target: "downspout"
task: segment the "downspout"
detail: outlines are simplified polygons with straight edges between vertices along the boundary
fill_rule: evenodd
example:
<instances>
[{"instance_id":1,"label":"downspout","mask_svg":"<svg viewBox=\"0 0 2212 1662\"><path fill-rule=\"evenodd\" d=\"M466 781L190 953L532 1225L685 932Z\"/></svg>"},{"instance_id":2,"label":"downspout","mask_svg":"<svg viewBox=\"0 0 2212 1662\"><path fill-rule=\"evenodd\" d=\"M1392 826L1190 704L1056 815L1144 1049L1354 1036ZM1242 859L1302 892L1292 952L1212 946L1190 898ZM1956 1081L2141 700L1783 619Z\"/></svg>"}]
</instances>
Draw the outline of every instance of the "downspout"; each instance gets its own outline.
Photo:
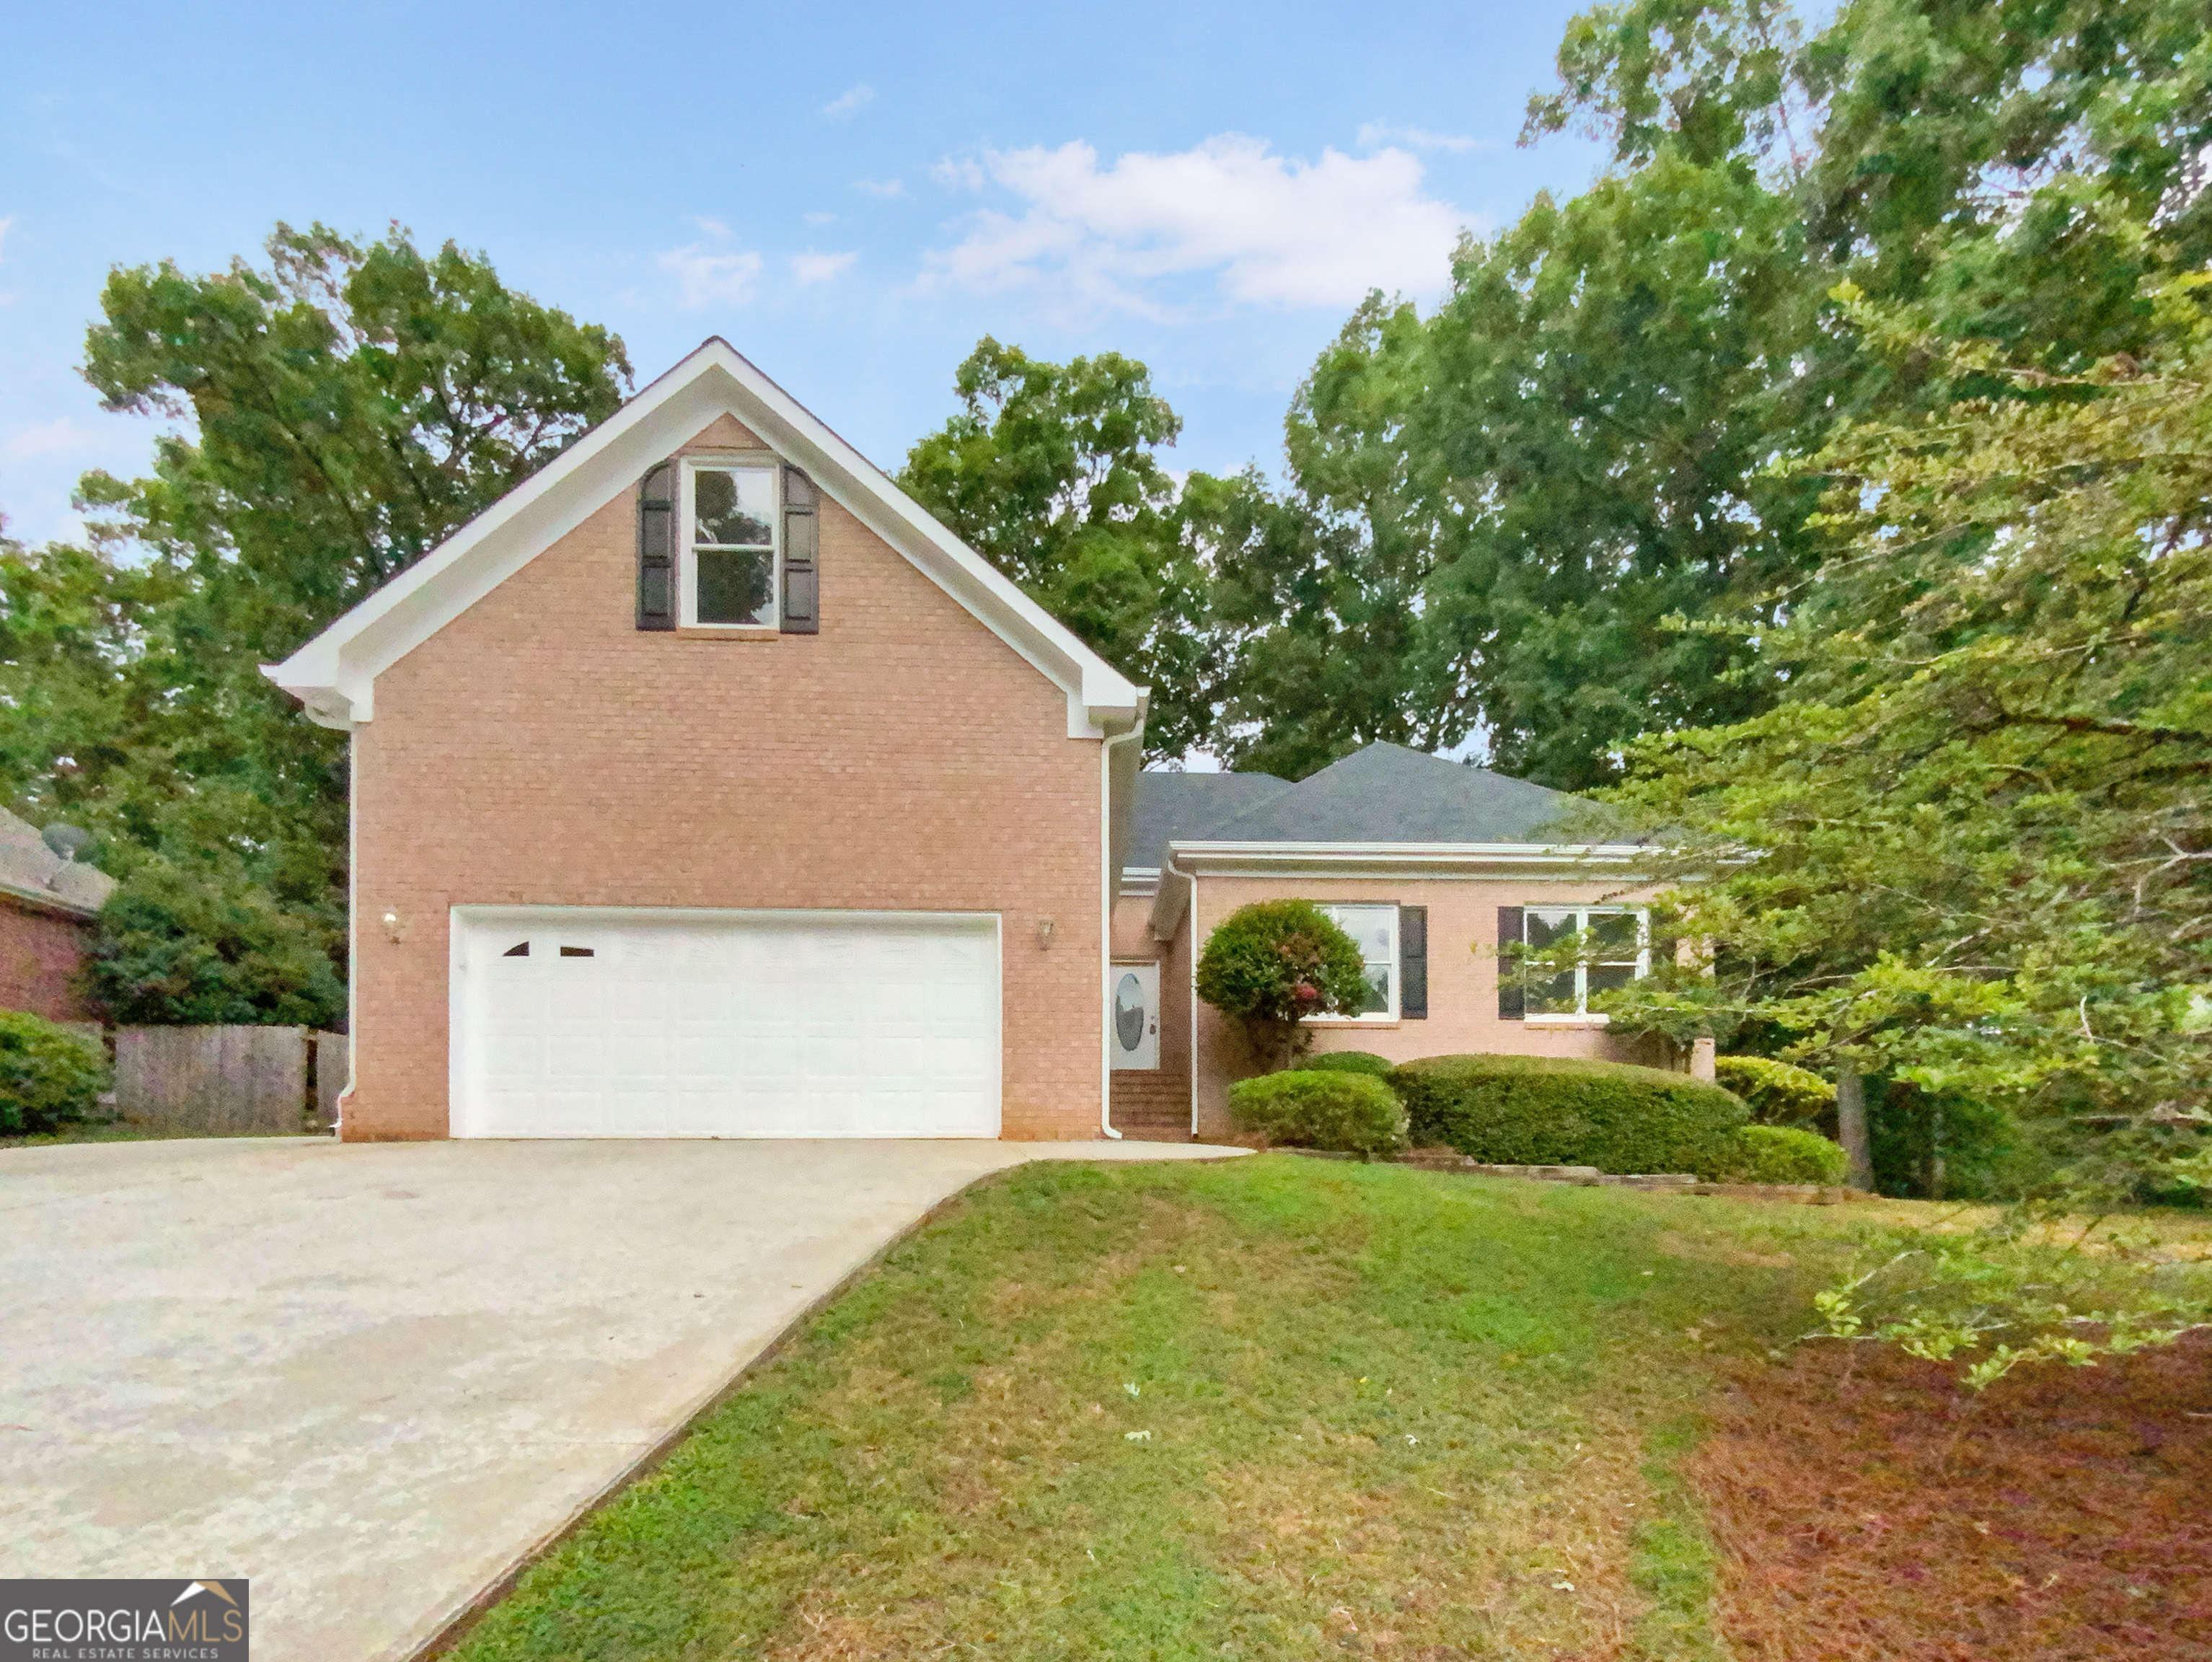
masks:
<instances>
[{"instance_id":1,"label":"downspout","mask_svg":"<svg viewBox=\"0 0 2212 1662\"><path fill-rule=\"evenodd\" d=\"M1190 1135L1195 1140L1198 1135L1198 1091L1200 1054L1200 1028L1197 1014L1198 999L1196 984L1199 944L1195 937L1198 918L1197 874L1183 874L1176 865L1171 847L1164 862L1164 874L1182 877L1189 886L1184 916L1188 973L1188 1008L1187 1026L1189 1074L1188 1097Z\"/></svg>"},{"instance_id":2,"label":"downspout","mask_svg":"<svg viewBox=\"0 0 2212 1662\"><path fill-rule=\"evenodd\" d=\"M1118 876L1113 858L1112 764L1115 746L1141 740L1144 730L1140 721L1126 733L1104 739L1101 747L1102 934L1098 986L1102 1076L1100 1105L1100 1129L1105 1139L1121 1141L1121 1134L1110 1124L1113 1034L1107 1001L1112 980L1112 916Z\"/></svg>"},{"instance_id":3,"label":"downspout","mask_svg":"<svg viewBox=\"0 0 2212 1662\"><path fill-rule=\"evenodd\" d=\"M358 1029L358 990L361 971L359 934L358 875L361 853L358 830L359 797L359 723L349 724L347 735L348 764L347 992L346 1084L332 1099L333 1120L330 1133L335 1141L344 1141L343 1122L357 1078L356 1055Z\"/></svg>"}]
</instances>

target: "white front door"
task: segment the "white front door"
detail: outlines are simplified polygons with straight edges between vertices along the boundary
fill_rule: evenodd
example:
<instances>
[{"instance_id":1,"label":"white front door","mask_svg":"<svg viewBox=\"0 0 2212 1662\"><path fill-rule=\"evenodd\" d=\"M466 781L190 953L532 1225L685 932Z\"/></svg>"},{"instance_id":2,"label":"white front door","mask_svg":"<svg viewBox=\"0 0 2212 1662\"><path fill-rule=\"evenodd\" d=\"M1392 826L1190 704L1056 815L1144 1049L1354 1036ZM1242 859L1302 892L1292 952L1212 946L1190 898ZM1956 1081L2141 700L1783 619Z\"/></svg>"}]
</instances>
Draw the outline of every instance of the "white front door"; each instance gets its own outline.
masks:
<instances>
[{"instance_id":1,"label":"white front door","mask_svg":"<svg viewBox=\"0 0 2212 1662\"><path fill-rule=\"evenodd\" d=\"M999 1134L1001 989L995 916L806 911L702 912L544 907L457 908L454 915L453 1119L454 1135L488 1137L994 1137Z\"/></svg>"},{"instance_id":2,"label":"white front door","mask_svg":"<svg viewBox=\"0 0 2212 1662\"><path fill-rule=\"evenodd\" d=\"M1158 1006L1159 971L1157 964L1111 966L1109 989L1109 1017L1112 1030L1112 1064L1115 1068L1155 1069L1158 1067Z\"/></svg>"}]
</instances>

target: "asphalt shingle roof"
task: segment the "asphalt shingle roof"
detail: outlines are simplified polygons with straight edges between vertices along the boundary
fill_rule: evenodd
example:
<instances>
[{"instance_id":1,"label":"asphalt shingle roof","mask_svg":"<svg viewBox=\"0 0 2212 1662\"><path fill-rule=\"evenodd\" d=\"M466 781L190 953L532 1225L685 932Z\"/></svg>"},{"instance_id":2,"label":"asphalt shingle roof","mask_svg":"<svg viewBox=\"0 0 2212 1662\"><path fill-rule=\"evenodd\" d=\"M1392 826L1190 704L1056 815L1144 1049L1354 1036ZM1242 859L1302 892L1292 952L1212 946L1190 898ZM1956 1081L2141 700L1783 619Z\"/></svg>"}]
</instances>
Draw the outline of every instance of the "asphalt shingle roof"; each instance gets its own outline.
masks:
<instances>
[{"instance_id":1,"label":"asphalt shingle roof","mask_svg":"<svg viewBox=\"0 0 2212 1662\"><path fill-rule=\"evenodd\" d=\"M1124 862L1127 868L1148 868L1161 866L1170 840L1197 840L1217 821L1245 812L1295 788L1290 782L1262 773L1196 773L1139 772L1133 810L1130 842Z\"/></svg>"},{"instance_id":2,"label":"asphalt shingle roof","mask_svg":"<svg viewBox=\"0 0 2212 1662\"><path fill-rule=\"evenodd\" d=\"M47 847L40 831L13 814L0 809L0 889L30 898L50 900L88 912L98 911L115 886L115 879L88 864L64 860Z\"/></svg>"},{"instance_id":3,"label":"asphalt shingle roof","mask_svg":"<svg viewBox=\"0 0 2212 1662\"><path fill-rule=\"evenodd\" d=\"M1196 831L1176 831L1176 840L1386 843L1519 843L1552 840L1549 828L1569 815L1589 808L1583 798L1378 740L1300 782Z\"/></svg>"}]
</instances>

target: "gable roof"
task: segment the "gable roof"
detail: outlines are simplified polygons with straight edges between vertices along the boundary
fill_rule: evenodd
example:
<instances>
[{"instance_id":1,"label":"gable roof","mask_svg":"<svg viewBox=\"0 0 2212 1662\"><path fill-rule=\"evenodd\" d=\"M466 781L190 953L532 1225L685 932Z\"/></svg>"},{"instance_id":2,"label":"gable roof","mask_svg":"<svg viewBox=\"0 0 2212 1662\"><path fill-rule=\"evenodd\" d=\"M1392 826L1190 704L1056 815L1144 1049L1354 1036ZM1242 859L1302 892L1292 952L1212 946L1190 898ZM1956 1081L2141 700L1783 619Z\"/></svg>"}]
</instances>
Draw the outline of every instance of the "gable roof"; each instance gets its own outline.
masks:
<instances>
[{"instance_id":1,"label":"gable roof","mask_svg":"<svg viewBox=\"0 0 2212 1662\"><path fill-rule=\"evenodd\" d=\"M40 831L14 814L0 809L0 893L43 908L88 918L95 916L116 886L116 879L94 867L60 857L47 846Z\"/></svg>"},{"instance_id":2,"label":"gable roof","mask_svg":"<svg viewBox=\"0 0 2212 1662\"><path fill-rule=\"evenodd\" d=\"M1155 869L1163 863L1170 840L1198 838L1218 823L1258 807L1296 788L1291 782L1264 773L1146 771L1137 776L1133 824L1126 865L1137 869Z\"/></svg>"},{"instance_id":3,"label":"gable roof","mask_svg":"<svg viewBox=\"0 0 2212 1662\"><path fill-rule=\"evenodd\" d=\"M725 413L736 417L1066 692L1069 737L1097 737L1131 728L1142 718L1144 694L1000 572L963 544L859 453L718 336L710 338L532 476L264 674L301 701L314 721L344 730L374 718L374 679Z\"/></svg>"},{"instance_id":4,"label":"gable roof","mask_svg":"<svg viewBox=\"0 0 2212 1662\"><path fill-rule=\"evenodd\" d=\"M1547 839L1562 819L1591 807L1583 798L1378 740L1310 776L1294 787L1206 828L1203 839L1209 842L1329 843L1528 843Z\"/></svg>"}]
</instances>

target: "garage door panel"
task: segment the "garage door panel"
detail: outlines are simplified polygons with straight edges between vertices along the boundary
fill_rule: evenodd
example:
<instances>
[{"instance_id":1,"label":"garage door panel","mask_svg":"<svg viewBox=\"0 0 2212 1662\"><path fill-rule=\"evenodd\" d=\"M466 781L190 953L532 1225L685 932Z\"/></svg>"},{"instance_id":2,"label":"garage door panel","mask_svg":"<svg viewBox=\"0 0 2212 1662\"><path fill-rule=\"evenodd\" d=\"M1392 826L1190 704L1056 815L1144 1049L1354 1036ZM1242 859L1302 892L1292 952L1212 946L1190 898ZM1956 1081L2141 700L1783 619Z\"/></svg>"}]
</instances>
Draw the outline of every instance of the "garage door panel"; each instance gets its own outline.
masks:
<instances>
[{"instance_id":1,"label":"garage door panel","mask_svg":"<svg viewBox=\"0 0 2212 1662\"><path fill-rule=\"evenodd\" d=\"M456 988L456 1131L460 1135L586 1136L991 1136L998 1134L1000 985L995 919L858 914L608 915L513 908L489 917L456 916L463 952ZM504 955L526 938L527 956Z\"/></svg>"}]
</instances>

